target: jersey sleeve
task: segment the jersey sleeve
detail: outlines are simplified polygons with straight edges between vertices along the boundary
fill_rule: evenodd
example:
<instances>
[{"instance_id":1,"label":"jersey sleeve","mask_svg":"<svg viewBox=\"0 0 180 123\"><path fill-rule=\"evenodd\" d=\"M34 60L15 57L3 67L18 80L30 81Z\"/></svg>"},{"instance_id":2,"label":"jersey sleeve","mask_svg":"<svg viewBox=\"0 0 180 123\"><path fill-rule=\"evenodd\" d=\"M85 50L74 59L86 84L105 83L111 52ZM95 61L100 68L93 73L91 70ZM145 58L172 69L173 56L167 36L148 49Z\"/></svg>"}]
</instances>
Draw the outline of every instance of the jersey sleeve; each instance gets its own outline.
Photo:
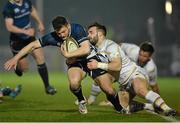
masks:
<instances>
[{"instance_id":1,"label":"jersey sleeve","mask_svg":"<svg viewBox=\"0 0 180 123\"><path fill-rule=\"evenodd\" d=\"M86 40L88 40L86 31L85 30L81 25L77 24L76 24L74 29L72 33L74 33L72 35L78 43L79 44Z\"/></svg>"},{"instance_id":2,"label":"jersey sleeve","mask_svg":"<svg viewBox=\"0 0 180 123\"><path fill-rule=\"evenodd\" d=\"M50 45L55 46L60 46L62 44L63 40L57 36L58 35L54 32L52 32L50 33L45 35L41 38L39 40L42 47Z\"/></svg>"},{"instance_id":3,"label":"jersey sleeve","mask_svg":"<svg viewBox=\"0 0 180 123\"><path fill-rule=\"evenodd\" d=\"M30 11L32 11L32 2L30 0L26 0L29 6Z\"/></svg>"},{"instance_id":4,"label":"jersey sleeve","mask_svg":"<svg viewBox=\"0 0 180 123\"><path fill-rule=\"evenodd\" d=\"M114 58L120 57L120 56L119 47L120 49L119 45L116 45L118 44L111 42L113 41L109 41L109 43L106 50L110 60L112 60Z\"/></svg>"},{"instance_id":5,"label":"jersey sleeve","mask_svg":"<svg viewBox=\"0 0 180 123\"><path fill-rule=\"evenodd\" d=\"M147 64L145 68L148 74L149 78L149 84L151 85L155 85L157 82L157 68L155 64L154 64L152 60L151 61L150 60L148 64Z\"/></svg>"},{"instance_id":6,"label":"jersey sleeve","mask_svg":"<svg viewBox=\"0 0 180 123\"><path fill-rule=\"evenodd\" d=\"M13 18L14 14L14 12L10 4L7 4L4 8L2 13L4 18Z\"/></svg>"}]
</instances>

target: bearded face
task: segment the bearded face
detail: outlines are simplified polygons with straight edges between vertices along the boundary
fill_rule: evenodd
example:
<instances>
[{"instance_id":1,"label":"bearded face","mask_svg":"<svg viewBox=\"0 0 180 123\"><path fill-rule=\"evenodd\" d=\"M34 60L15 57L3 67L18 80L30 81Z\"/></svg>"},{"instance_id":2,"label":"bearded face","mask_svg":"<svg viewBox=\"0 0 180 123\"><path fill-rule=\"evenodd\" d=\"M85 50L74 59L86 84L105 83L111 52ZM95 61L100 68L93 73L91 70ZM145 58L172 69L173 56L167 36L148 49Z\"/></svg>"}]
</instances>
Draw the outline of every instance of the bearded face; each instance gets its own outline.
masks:
<instances>
[{"instance_id":1,"label":"bearded face","mask_svg":"<svg viewBox=\"0 0 180 123\"><path fill-rule=\"evenodd\" d=\"M98 41L98 35L97 28L95 27L91 27L90 29L89 27L88 33L88 37L90 41L93 45L96 45Z\"/></svg>"}]
</instances>

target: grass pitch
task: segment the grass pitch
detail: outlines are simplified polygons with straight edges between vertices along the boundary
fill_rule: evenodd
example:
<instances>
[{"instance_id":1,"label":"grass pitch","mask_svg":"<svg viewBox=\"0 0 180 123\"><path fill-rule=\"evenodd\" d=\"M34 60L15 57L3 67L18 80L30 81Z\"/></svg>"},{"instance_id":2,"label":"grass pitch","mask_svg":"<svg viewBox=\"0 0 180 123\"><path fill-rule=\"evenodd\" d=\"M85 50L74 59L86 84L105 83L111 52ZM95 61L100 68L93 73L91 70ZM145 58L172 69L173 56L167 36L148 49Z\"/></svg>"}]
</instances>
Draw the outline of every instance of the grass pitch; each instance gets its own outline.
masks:
<instances>
[{"instance_id":1,"label":"grass pitch","mask_svg":"<svg viewBox=\"0 0 180 123\"><path fill-rule=\"evenodd\" d=\"M104 107L98 106L98 103L104 99L104 95L102 92L97 99L96 105L88 106L88 114L82 116L78 111L78 107L74 104L75 98L73 94L69 90L68 82L66 74L60 73L50 73L49 77L52 85L57 89L58 93L53 96L45 94L45 91L41 79L37 73L27 73L22 76L24 77L17 77L14 73L10 72L8 73L0 73L0 78L2 86L8 86L14 88L17 84L21 84L23 88L21 93L16 99L12 99L9 97L4 97L3 102L0 106L0 122L10 122L14 121L19 122L26 122L30 121L35 122L41 122L46 121L57 122L133 122L131 121L140 122L155 122L171 121L168 119L166 119L157 115L149 113L145 111L141 111L130 115L117 114L111 107ZM159 78L158 81L160 87L160 91L161 95L167 103L170 106L180 112L180 78ZM84 96L88 97L89 95L92 80L90 78L86 78L82 84ZM179 115L175 117L176 121L180 121L180 117Z\"/></svg>"}]
</instances>

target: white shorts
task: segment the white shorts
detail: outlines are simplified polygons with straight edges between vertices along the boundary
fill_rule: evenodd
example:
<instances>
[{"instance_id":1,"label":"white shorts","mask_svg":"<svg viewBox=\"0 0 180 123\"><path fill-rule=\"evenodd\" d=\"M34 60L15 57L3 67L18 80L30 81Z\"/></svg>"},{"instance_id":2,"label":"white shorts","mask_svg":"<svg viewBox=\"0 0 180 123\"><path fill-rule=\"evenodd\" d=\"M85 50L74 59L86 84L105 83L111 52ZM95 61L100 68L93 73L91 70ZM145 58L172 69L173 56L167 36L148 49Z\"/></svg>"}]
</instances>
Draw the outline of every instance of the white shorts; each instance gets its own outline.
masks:
<instances>
[{"instance_id":1,"label":"white shorts","mask_svg":"<svg viewBox=\"0 0 180 123\"><path fill-rule=\"evenodd\" d=\"M124 75L125 78L124 83L119 85L122 87L119 87L124 89L122 90L130 91L130 89L134 89L132 87L132 81L137 78L141 78L146 80L149 81L148 75L147 75L146 71L142 68L138 66L135 66L132 70L132 72L128 74L125 76Z\"/></svg>"}]
</instances>

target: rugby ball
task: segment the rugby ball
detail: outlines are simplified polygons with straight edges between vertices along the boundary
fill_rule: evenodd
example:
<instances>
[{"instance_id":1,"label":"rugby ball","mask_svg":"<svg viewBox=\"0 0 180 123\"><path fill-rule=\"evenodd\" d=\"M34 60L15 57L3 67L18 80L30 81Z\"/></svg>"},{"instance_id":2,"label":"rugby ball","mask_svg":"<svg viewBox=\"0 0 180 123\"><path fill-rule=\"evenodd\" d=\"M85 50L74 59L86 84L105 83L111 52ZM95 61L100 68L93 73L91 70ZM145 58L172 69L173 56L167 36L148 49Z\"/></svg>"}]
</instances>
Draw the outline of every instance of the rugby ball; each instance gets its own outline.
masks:
<instances>
[{"instance_id":1,"label":"rugby ball","mask_svg":"<svg viewBox=\"0 0 180 123\"><path fill-rule=\"evenodd\" d=\"M74 38L70 37L69 37L64 41L66 49L68 52L72 52L78 49L79 46L77 42Z\"/></svg>"}]
</instances>

